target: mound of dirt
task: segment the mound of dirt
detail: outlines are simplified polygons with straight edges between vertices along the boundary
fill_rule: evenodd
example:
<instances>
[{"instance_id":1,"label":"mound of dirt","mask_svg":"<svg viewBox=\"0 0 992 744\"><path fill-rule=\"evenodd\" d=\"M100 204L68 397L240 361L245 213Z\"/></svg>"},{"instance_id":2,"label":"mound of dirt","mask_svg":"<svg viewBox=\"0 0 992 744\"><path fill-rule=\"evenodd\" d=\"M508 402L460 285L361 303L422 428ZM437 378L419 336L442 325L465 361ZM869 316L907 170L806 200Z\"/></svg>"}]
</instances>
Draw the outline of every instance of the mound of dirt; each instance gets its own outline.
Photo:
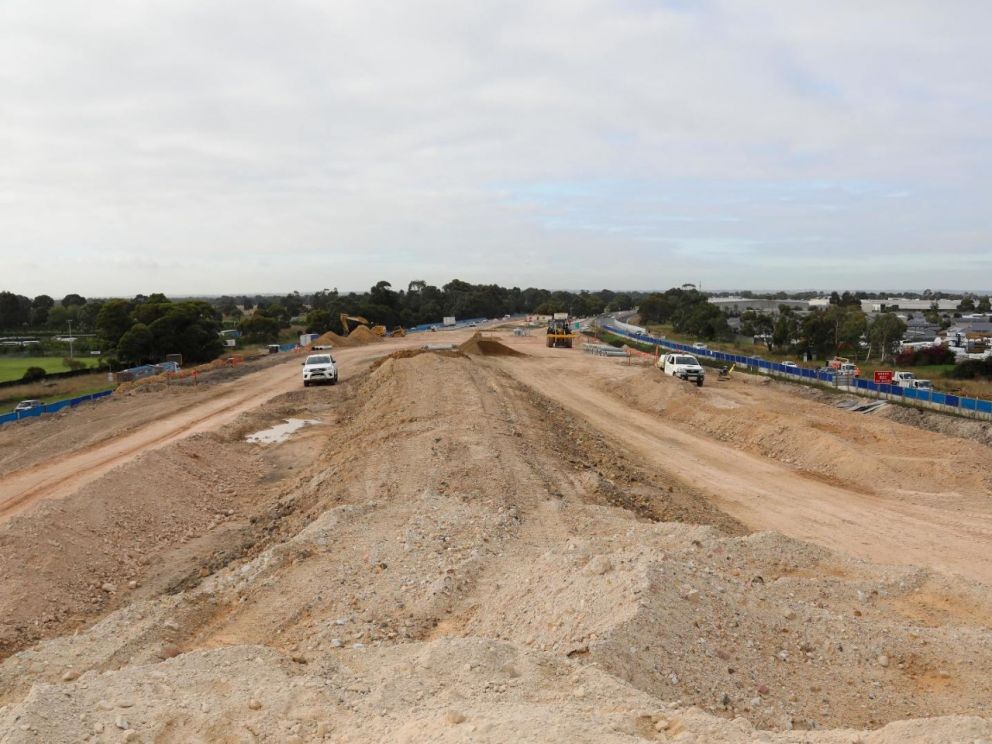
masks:
<instances>
[{"instance_id":1,"label":"mound of dirt","mask_svg":"<svg viewBox=\"0 0 992 744\"><path fill-rule=\"evenodd\" d=\"M485 356L511 356L515 357L528 356L523 353L506 346L497 340L483 337L481 333L476 333L468 340L462 343L458 348L459 351L468 355Z\"/></svg>"},{"instance_id":2,"label":"mound of dirt","mask_svg":"<svg viewBox=\"0 0 992 744\"><path fill-rule=\"evenodd\" d=\"M328 331L312 342L312 346L326 345L330 345L335 348L342 348L354 345L349 338L341 336L331 331Z\"/></svg>"},{"instance_id":3,"label":"mound of dirt","mask_svg":"<svg viewBox=\"0 0 992 744\"><path fill-rule=\"evenodd\" d=\"M454 350L410 349L404 349L392 353L373 362L370 367L370 371L374 371L384 364L389 360L395 360L412 358L424 354L434 354L442 356L455 358L459 357L463 357L467 356L460 351Z\"/></svg>"},{"instance_id":4,"label":"mound of dirt","mask_svg":"<svg viewBox=\"0 0 992 744\"><path fill-rule=\"evenodd\" d=\"M348 339L352 345L363 345L371 343L381 342L383 338L373 333L370 329L365 326L358 326L349 333Z\"/></svg>"}]
</instances>

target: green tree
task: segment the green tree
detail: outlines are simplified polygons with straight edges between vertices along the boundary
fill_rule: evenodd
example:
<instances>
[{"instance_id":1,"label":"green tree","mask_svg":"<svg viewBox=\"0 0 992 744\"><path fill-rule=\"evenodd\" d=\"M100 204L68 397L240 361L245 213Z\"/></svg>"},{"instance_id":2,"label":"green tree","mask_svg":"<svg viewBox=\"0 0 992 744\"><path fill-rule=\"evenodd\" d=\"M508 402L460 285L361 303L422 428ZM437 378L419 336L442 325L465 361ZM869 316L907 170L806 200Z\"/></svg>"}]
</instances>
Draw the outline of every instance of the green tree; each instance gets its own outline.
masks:
<instances>
[{"instance_id":1,"label":"green tree","mask_svg":"<svg viewBox=\"0 0 992 744\"><path fill-rule=\"evenodd\" d=\"M123 363L137 364L155 360L155 339L148 326L142 323L136 323L127 331L121 337L117 344L117 356Z\"/></svg>"},{"instance_id":2,"label":"green tree","mask_svg":"<svg viewBox=\"0 0 992 744\"><path fill-rule=\"evenodd\" d=\"M70 309L76 313L76 319L80 325L80 330L90 332L96 331L96 320L99 313L102 308L103 302L96 300L90 300L85 305L72 308ZM53 307L52 312L57 309Z\"/></svg>"},{"instance_id":3,"label":"green tree","mask_svg":"<svg viewBox=\"0 0 992 744\"><path fill-rule=\"evenodd\" d=\"M878 349L879 361L884 361L885 357L893 354L906 331L906 323L893 313L881 313L872 320L868 327L868 338L872 349Z\"/></svg>"},{"instance_id":4,"label":"green tree","mask_svg":"<svg viewBox=\"0 0 992 744\"><path fill-rule=\"evenodd\" d=\"M245 318L240 322L239 327L246 341L250 343L272 343L278 341L281 324L278 320L257 313Z\"/></svg>"},{"instance_id":5,"label":"green tree","mask_svg":"<svg viewBox=\"0 0 992 744\"><path fill-rule=\"evenodd\" d=\"M31 321L31 300L27 297L3 290L0 294L0 328L20 329Z\"/></svg>"},{"instance_id":6,"label":"green tree","mask_svg":"<svg viewBox=\"0 0 992 744\"><path fill-rule=\"evenodd\" d=\"M976 311L983 313L987 313L992 312L992 301L990 301L990 297L987 295L983 295L979 300L976 306Z\"/></svg>"},{"instance_id":7,"label":"green tree","mask_svg":"<svg viewBox=\"0 0 992 744\"><path fill-rule=\"evenodd\" d=\"M47 295L40 295L32 299L30 319L31 324L36 327L44 326L47 322L49 312L55 303L54 299Z\"/></svg>"},{"instance_id":8,"label":"green tree","mask_svg":"<svg viewBox=\"0 0 992 744\"><path fill-rule=\"evenodd\" d=\"M322 334L332 329L333 325L337 320L329 311L322 309L312 309L306 316L305 320L307 333L318 333Z\"/></svg>"},{"instance_id":9,"label":"green tree","mask_svg":"<svg viewBox=\"0 0 992 744\"><path fill-rule=\"evenodd\" d=\"M129 301L121 299L111 299L104 303L99 312L96 319L96 328L98 332L105 341L107 346L116 348L118 341L131 327L134 323L131 313L132 307Z\"/></svg>"},{"instance_id":10,"label":"green tree","mask_svg":"<svg viewBox=\"0 0 992 744\"><path fill-rule=\"evenodd\" d=\"M799 329L800 325L799 318L789 306L782 305L778 316L775 320L774 327L772 331L772 340L771 345L779 349L783 349L791 347L794 339L799 335Z\"/></svg>"},{"instance_id":11,"label":"green tree","mask_svg":"<svg viewBox=\"0 0 992 744\"><path fill-rule=\"evenodd\" d=\"M223 350L223 343L219 335L220 324L215 316L213 307L205 301L187 301L170 304L166 313L150 324L148 328L154 340L153 350L162 359L168 354L177 353L182 355L184 363L191 362L195 363L209 361L217 357Z\"/></svg>"},{"instance_id":12,"label":"green tree","mask_svg":"<svg viewBox=\"0 0 992 744\"><path fill-rule=\"evenodd\" d=\"M63 297L60 304L64 307L85 305L87 302L86 298L78 294L70 293Z\"/></svg>"},{"instance_id":13,"label":"green tree","mask_svg":"<svg viewBox=\"0 0 992 744\"><path fill-rule=\"evenodd\" d=\"M629 310L633 308L635 304L630 294L628 293L621 292L615 294L608 301L607 309L612 312Z\"/></svg>"},{"instance_id":14,"label":"green tree","mask_svg":"<svg viewBox=\"0 0 992 744\"><path fill-rule=\"evenodd\" d=\"M962 298L956 309L961 312L975 312L976 306L973 296L967 295Z\"/></svg>"},{"instance_id":15,"label":"green tree","mask_svg":"<svg viewBox=\"0 0 992 744\"><path fill-rule=\"evenodd\" d=\"M22 376L21 381L24 382L36 382L45 378L47 373L43 368L36 366L29 366Z\"/></svg>"}]
</instances>

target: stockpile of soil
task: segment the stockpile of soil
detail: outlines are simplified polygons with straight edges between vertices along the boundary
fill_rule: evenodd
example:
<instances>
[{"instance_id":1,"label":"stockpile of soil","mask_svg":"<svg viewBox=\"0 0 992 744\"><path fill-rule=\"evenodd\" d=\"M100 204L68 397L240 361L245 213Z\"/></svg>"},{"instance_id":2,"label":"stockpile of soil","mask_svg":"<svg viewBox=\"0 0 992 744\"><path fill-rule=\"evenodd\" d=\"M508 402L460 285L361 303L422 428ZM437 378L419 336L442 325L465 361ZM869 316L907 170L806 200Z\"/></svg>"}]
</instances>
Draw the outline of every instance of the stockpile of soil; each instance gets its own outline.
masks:
<instances>
[{"instance_id":1,"label":"stockpile of soil","mask_svg":"<svg viewBox=\"0 0 992 744\"><path fill-rule=\"evenodd\" d=\"M460 345L457 349L465 354L480 356L508 356L517 357L526 356L526 354L506 346L497 340L483 337L481 333L476 333L471 338Z\"/></svg>"},{"instance_id":2,"label":"stockpile of soil","mask_svg":"<svg viewBox=\"0 0 992 744\"><path fill-rule=\"evenodd\" d=\"M349 333L348 339L352 345L363 345L371 343L381 342L383 338L374 334L367 326L358 326Z\"/></svg>"},{"instance_id":3,"label":"stockpile of soil","mask_svg":"<svg viewBox=\"0 0 992 744\"><path fill-rule=\"evenodd\" d=\"M348 338L339 335L331 331L328 331L312 342L311 346L330 345L334 348L344 348L354 345Z\"/></svg>"},{"instance_id":4,"label":"stockpile of soil","mask_svg":"<svg viewBox=\"0 0 992 744\"><path fill-rule=\"evenodd\" d=\"M462 352L455 350L410 349L403 349L376 360L371 365L370 370L375 370L390 360L409 359L424 354L434 354L451 357L462 357L466 356Z\"/></svg>"}]
</instances>

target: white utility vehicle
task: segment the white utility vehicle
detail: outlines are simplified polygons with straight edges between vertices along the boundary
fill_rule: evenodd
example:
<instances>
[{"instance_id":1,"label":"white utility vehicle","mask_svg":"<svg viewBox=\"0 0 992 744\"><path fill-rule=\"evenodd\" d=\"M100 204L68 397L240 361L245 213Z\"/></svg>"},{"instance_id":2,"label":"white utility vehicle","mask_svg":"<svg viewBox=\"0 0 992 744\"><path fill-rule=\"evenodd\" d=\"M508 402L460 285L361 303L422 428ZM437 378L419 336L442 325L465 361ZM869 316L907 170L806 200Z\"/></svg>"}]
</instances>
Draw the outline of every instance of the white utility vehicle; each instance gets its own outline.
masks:
<instances>
[{"instance_id":1,"label":"white utility vehicle","mask_svg":"<svg viewBox=\"0 0 992 744\"><path fill-rule=\"evenodd\" d=\"M676 352L661 356L656 364L662 370L664 374L674 376L684 380L696 382L697 386L703 386L705 374L704 369L695 357L683 352Z\"/></svg>"},{"instance_id":2,"label":"white utility vehicle","mask_svg":"<svg viewBox=\"0 0 992 744\"><path fill-rule=\"evenodd\" d=\"M307 357L303 365L303 383L305 387L318 383L327 383L334 386L338 380L338 372L335 361L330 354L315 354Z\"/></svg>"}]
</instances>

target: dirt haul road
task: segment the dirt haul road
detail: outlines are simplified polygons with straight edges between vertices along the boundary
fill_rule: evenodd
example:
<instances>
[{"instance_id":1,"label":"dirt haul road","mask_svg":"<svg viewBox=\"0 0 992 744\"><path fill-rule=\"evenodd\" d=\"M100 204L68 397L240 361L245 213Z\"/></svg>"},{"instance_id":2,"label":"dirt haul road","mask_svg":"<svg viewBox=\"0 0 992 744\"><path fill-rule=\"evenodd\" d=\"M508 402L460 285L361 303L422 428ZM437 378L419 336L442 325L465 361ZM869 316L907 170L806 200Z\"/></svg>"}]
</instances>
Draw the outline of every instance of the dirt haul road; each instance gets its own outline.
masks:
<instances>
[{"instance_id":1,"label":"dirt haul road","mask_svg":"<svg viewBox=\"0 0 992 744\"><path fill-rule=\"evenodd\" d=\"M49 456L33 465L0 473L0 524L42 498L57 499L75 491L104 474L144 453L200 432L216 430L276 395L292 390L301 385L300 363L303 357L293 353L283 362L219 385L188 391L173 412L163 412L158 408L145 411L133 405L128 427L121 433L98 437L92 443L75 449L49 451ZM390 339L374 346L363 346L334 352L341 365L341 380L355 374L356 361L360 370L367 366L370 356L377 357L422 342L415 339ZM77 422L72 418L64 418L54 425L71 427ZM12 438L18 433L12 425L4 433ZM13 439L7 446L24 446ZM465 333L454 338L461 341Z\"/></svg>"},{"instance_id":2,"label":"dirt haul road","mask_svg":"<svg viewBox=\"0 0 992 744\"><path fill-rule=\"evenodd\" d=\"M516 345L543 359L506 367L516 379L567 407L656 469L672 474L706 493L722 509L755 530L773 530L881 563L907 563L932 566L992 583L992 477L992 459L989 448L790 396L788 388L738 374L730 383L718 383L713 372L703 389L667 377L649 365L626 366L597 358L549 350L529 339Z\"/></svg>"},{"instance_id":3,"label":"dirt haul road","mask_svg":"<svg viewBox=\"0 0 992 744\"><path fill-rule=\"evenodd\" d=\"M146 452L59 500L41 500L0 527L0 742L116 742L555 743L908 744L992 741L992 594L988 586L917 565L878 565L774 532L755 532L714 504L715 475L701 487L629 445L638 430L601 427L584 413L610 394L619 420L638 408L722 450L768 460L770 478L789 465L841 490L868 477L880 503L927 501L921 470L948 484L950 506L975 498L984 477L977 469L941 469L934 441L987 463L988 452L891 424L904 446L889 457L880 423L746 382L700 389L576 351L542 349L540 338L503 339L531 357L510 356L500 344L468 344L463 353L401 353L361 372L372 351L353 363L354 374L337 387L297 389L275 396L215 431L201 432ZM291 417L318 421L279 445L251 445L245 436ZM710 451L699 450L699 465L714 468ZM560 405L571 386L584 397ZM144 400L135 395L119 405L140 408ZM665 447L690 447L676 436Z\"/></svg>"}]
</instances>

